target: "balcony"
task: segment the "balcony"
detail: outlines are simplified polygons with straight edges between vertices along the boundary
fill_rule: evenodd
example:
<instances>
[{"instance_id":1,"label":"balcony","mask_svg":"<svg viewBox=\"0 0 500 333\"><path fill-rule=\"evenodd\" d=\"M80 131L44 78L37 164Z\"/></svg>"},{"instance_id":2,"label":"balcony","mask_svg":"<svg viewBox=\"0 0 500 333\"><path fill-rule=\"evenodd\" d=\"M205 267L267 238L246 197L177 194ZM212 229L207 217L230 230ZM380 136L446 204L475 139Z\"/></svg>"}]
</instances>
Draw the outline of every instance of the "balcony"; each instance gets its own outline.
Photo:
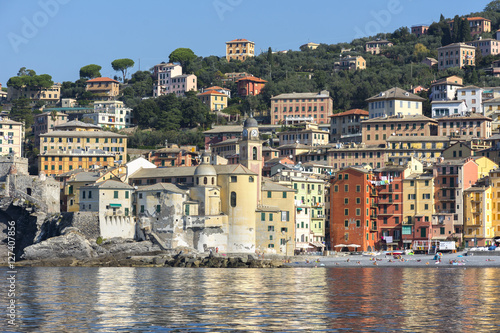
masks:
<instances>
[{"instance_id":1,"label":"balcony","mask_svg":"<svg viewBox=\"0 0 500 333\"><path fill-rule=\"evenodd\" d=\"M372 222L371 226L370 227L370 231L375 231L379 230L377 228L377 224L376 222Z\"/></svg>"},{"instance_id":2,"label":"balcony","mask_svg":"<svg viewBox=\"0 0 500 333\"><path fill-rule=\"evenodd\" d=\"M387 216L394 215L394 212L380 211L378 213L379 216Z\"/></svg>"},{"instance_id":3,"label":"balcony","mask_svg":"<svg viewBox=\"0 0 500 333\"><path fill-rule=\"evenodd\" d=\"M373 213L370 215L370 219L377 219L377 214Z\"/></svg>"}]
</instances>

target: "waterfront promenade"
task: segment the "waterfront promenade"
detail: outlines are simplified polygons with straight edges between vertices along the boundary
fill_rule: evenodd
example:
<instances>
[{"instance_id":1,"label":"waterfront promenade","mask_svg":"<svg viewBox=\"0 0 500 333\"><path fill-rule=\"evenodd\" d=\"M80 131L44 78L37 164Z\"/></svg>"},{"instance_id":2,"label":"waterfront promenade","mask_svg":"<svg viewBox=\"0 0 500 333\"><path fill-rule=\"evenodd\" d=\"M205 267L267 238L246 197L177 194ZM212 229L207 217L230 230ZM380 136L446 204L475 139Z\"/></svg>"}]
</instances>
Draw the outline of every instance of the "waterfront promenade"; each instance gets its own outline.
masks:
<instances>
[{"instance_id":1,"label":"waterfront promenade","mask_svg":"<svg viewBox=\"0 0 500 333\"><path fill-rule=\"evenodd\" d=\"M288 267L445 267L449 268L484 267L500 267L500 253L496 253L492 251L472 254L467 255L467 252L462 252L447 254L446 253L441 256L441 262L436 264L437 260L434 260L434 255L421 254L395 256L382 254L371 257L360 255L355 255L340 253L327 256L298 256L290 258L290 263L287 264Z\"/></svg>"}]
</instances>

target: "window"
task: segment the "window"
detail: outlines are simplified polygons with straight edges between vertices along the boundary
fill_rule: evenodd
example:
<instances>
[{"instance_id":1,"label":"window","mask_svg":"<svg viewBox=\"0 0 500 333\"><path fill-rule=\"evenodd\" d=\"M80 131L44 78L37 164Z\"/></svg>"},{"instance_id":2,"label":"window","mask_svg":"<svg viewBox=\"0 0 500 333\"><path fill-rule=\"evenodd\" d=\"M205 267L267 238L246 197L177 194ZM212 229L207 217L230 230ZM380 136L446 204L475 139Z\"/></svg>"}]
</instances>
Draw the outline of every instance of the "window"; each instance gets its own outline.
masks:
<instances>
[{"instance_id":1,"label":"window","mask_svg":"<svg viewBox=\"0 0 500 333\"><path fill-rule=\"evenodd\" d=\"M287 193L285 190L283 193L283 198L287 198Z\"/></svg>"},{"instance_id":2,"label":"window","mask_svg":"<svg viewBox=\"0 0 500 333\"><path fill-rule=\"evenodd\" d=\"M265 221L265 213L261 213L261 221Z\"/></svg>"},{"instance_id":3,"label":"window","mask_svg":"<svg viewBox=\"0 0 500 333\"><path fill-rule=\"evenodd\" d=\"M349 199L348 198L344 198L344 203L346 206L349 202Z\"/></svg>"},{"instance_id":4,"label":"window","mask_svg":"<svg viewBox=\"0 0 500 333\"><path fill-rule=\"evenodd\" d=\"M129 191L125 191L125 199L128 199L129 197Z\"/></svg>"},{"instance_id":5,"label":"window","mask_svg":"<svg viewBox=\"0 0 500 333\"><path fill-rule=\"evenodd\" d=\"M268 226L268 232L274 232L274 226Z\"/></svg>"},{"instance_id":6,"label":"window","mask_svg":"<svg viewBox=\"0 0 500 333\"><path fill-rule=\"evenodd\" d=\"M349 191L349 185L345 184L347 185L344 185L344 191L347 192Z\"/></svg>"},{"instance_id":7,"label":"window","mask_svg":"<svg viewBox=\"0 0 500 333\"><path fill-rule=\"evenodd\" d=\"M347 229L349 226L349 221L347 220L344 221L344 225Z\"/></svg>"},{"instance_id":8,"label":"window","mask_svg":"<svg viewBox=\"0 0 500 333\"><path fill-rule=\"evenodd\" d=\"M269 221L273 221L273 215L271 212L269 215Z\"/></svg>"},{"instance_id":9,"label":"window","mask_svg":"<svg viewBox=\"0 0 500 333\"><path fill-rule=\"evenodd\" d=\"M237 182L237 176L231 176L230 179L231 182Z\"/></svg>"},{"instance_id":10,"label":"window","mask_svg":"<svg viewBox=\"0 0 500 333\"><path fill-rule=\"evenodd\" d=\"M118 197L118 191L114 191L114 198L117 199Z\"/></svg>"},{"instance_id":11,"label":"window","mask_svg":"<svg viewBox=\"0 0 500 333\"><path fill-rule=\"evenodd\" d=\"M272 198L272 192L271 191L267 191L267 198Z\"/></svg>"},{"instance_id":12,"label":"window","mask_svg":"<svg viewBox=\"0 0 500 333\"><path fill-rule=\"evenodd\" d=\"M349 215L349 210L350 209L346 208L344 210L344 215L347 216Z\"/></svg>"},{"instance_id":13,"label":"window","mask_svg":"<svg viewBox=\"0 0 500 333\"><path fill-rule=\"evenodd\" d=\"M231 207L235 207L236 205L236 200L237 200L236 196L236 192L232 191L234 192L231 192L230 197L230 201Z\"/></svg>"}]
</instances>

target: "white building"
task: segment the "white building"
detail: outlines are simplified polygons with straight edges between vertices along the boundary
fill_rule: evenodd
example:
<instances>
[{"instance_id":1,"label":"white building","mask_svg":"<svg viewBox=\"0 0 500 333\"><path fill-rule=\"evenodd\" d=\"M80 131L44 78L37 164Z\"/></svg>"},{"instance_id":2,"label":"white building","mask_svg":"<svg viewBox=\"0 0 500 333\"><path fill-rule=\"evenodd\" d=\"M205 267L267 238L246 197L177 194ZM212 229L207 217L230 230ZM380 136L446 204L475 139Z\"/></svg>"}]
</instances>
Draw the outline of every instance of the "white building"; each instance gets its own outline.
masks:
<instances>
[{"instance_id":1,"label":"white building","mask_svg":"<svg viewBox=\"0 0 500 333\"><path fill-rule=\"evenodd\" d=\"M197 88L197 77L193 74L182 74L182 66L171 63L161 63L161 64L154 66L154 71L153 75L155 79L153 90L153 96L156 97L173 93L179 96L184 96L186 91L195 91Z\"/></svg>"},{"instance_id":2,"label":"white building","mask_svg":"<svg viewBox=\"0 0 500 333\"><path fill-rule=\"evenodd\" d=\"M435 101L431 102L431 106L432 118L435 119L454 115L458 115L463 116L468 110L467 103L463 100L455 100L451 101Z\"/></svg>"},{"instance_id":3,"label":"white building","mask_svg":"<svg viewBox=\"0 0 500 333\"><path fill-rule=\"evenodd\" d=\"M114 128L119 130L125 128L130 127L133 121L132 109L125 107L122 101L109 100L111 101L96 101L94 104L94 111L96 112L84 116L91 119L92 119L94 124L104 128Z\"/></svg>"},{"instance_id":4,"label":"white building","mask_svg":"<svg viewBox=\"0 0 500 333\"><path fill-rule=\"evenodd\" d=\"M408 92L398 87L395 87L380 93L367 99L366 100L369 106L369 118L376 118L386 116L394 116L399 114L406 115L422 115L422 103L426 99Z\"/></svg>"},{"instance_id":5,"label":"white building","mask_svg":"<svg viewBox=\"0 0 500 333\"><path fill-rule=\"evenodd\" d=\"M444 78L434 81L431 85L431 92L430 96L431 101L447 101L455 99L457 89L463 87L463 79L457 76L452 76Z\"/></svg>"},{"instance_id":6,"label":"white building","mask_svg":"<svg viewBox=\"0 0 500 333\"><path fill-rule=\"evenodd\" d=\"M459 88L457 90L457 100L465 100L468 110L474 113L484 114L482 103L482 98L483 88L478 88L480 87L470 85L465 87Z\"/></svg>"}]
</instances>

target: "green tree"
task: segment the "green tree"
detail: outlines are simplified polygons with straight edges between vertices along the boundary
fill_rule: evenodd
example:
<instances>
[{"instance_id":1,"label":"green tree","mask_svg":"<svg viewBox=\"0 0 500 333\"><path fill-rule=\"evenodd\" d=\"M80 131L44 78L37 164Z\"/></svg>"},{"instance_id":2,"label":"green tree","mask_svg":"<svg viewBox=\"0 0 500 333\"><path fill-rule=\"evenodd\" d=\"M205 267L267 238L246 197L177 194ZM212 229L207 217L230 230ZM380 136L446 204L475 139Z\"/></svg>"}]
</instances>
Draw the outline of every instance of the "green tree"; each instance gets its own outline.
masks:
<instances>
[{"instance_id":1,"label":"green tree","mask_svg":"<svg viewBox=\"0 0 500 333\"><path fill-rule=\"evenodd\" d=\"M494 0L496 1L492 1L485 6L484 11L495 12L500 12L500 0Z\"/></svg>"},{"instance_id":2,"label":"green tree","mask_svg":"<svg viewBox=\"0 0 500 333\"><path fill-rule=\"evenodd\" d=\"M429 51L427 47L421 43L420 43L415 44L413 55L414 54L415 56L417 61L422 61L424 57L428 55L429 53Z\"/></svg>"},{"instance_id":3,"label":"green tree","mask_svg":"<svg viewBox=\"0 0 500 333\"><path fill-rule=\"evenodd\" d=\"M32 110L30 106L30 100L23 97L12 101L12 108L9 114L12 120L25 123L25 127L28 128L33 124L34 120L33 114Z\"/></svg>"},{"instance_id":4,"label":"green tree","mask_svg":"<svg viewBox=\"0 0 500 333\"><path fill-rule=\"evenodd\" d=\"M459 15L455 15L454 19L453 20L453 27L452 36L451 41L452 39L452 43L460 42L461 35L460 34L461 32L462 20Z\"/></svg>"},{"instance_id":5,"label":"green tree","mask_svg":"<svg viewBox=\"0 0 500 333\"><path fill-rule=\"evenodd\" d=\"M187 48L178 48L172 52L169 56L169 62L179 62L183 68L184 69L188 62L189 62L197 58L197 57L191 49Z\"/></svg>"},{"instance_id":6,"label":"green tree","mask_svg":"<svg viewBox=\"0 0 500 333\"><path fill-rule=\"evenodd\" d=\"M91 79L99 77L101 77L101 75L100 71L102 68L101 66L94 64L90 64L80 68L80 73L79 71L80 78L87 79Z\"/></svg>"},{"instance_id":7,"label":"green tree","mask_svg":"<svg viewBox=\"0 0 500 333\"><path fill-rule=\"evenodd\" d=\"M460 35L460 40L457 42L467 42L472 40L471 31L470 26L468 20L464 18L464 19L461 20L460 30L459 37Z\"/></svg>"},{"instance_id":8,"label":"green tree","mask_svg":"<svg viewBox=\"0 0 500 333\"><path fill-rule=\"evenodd\" d=\"M135 63L132 59L124 58L122 59L117 59L115 60L111 63L113 70L122 72L122 82L125 82L126 77L127 73L127 69L133 67Z\"/></svg>"}]
</instances>

